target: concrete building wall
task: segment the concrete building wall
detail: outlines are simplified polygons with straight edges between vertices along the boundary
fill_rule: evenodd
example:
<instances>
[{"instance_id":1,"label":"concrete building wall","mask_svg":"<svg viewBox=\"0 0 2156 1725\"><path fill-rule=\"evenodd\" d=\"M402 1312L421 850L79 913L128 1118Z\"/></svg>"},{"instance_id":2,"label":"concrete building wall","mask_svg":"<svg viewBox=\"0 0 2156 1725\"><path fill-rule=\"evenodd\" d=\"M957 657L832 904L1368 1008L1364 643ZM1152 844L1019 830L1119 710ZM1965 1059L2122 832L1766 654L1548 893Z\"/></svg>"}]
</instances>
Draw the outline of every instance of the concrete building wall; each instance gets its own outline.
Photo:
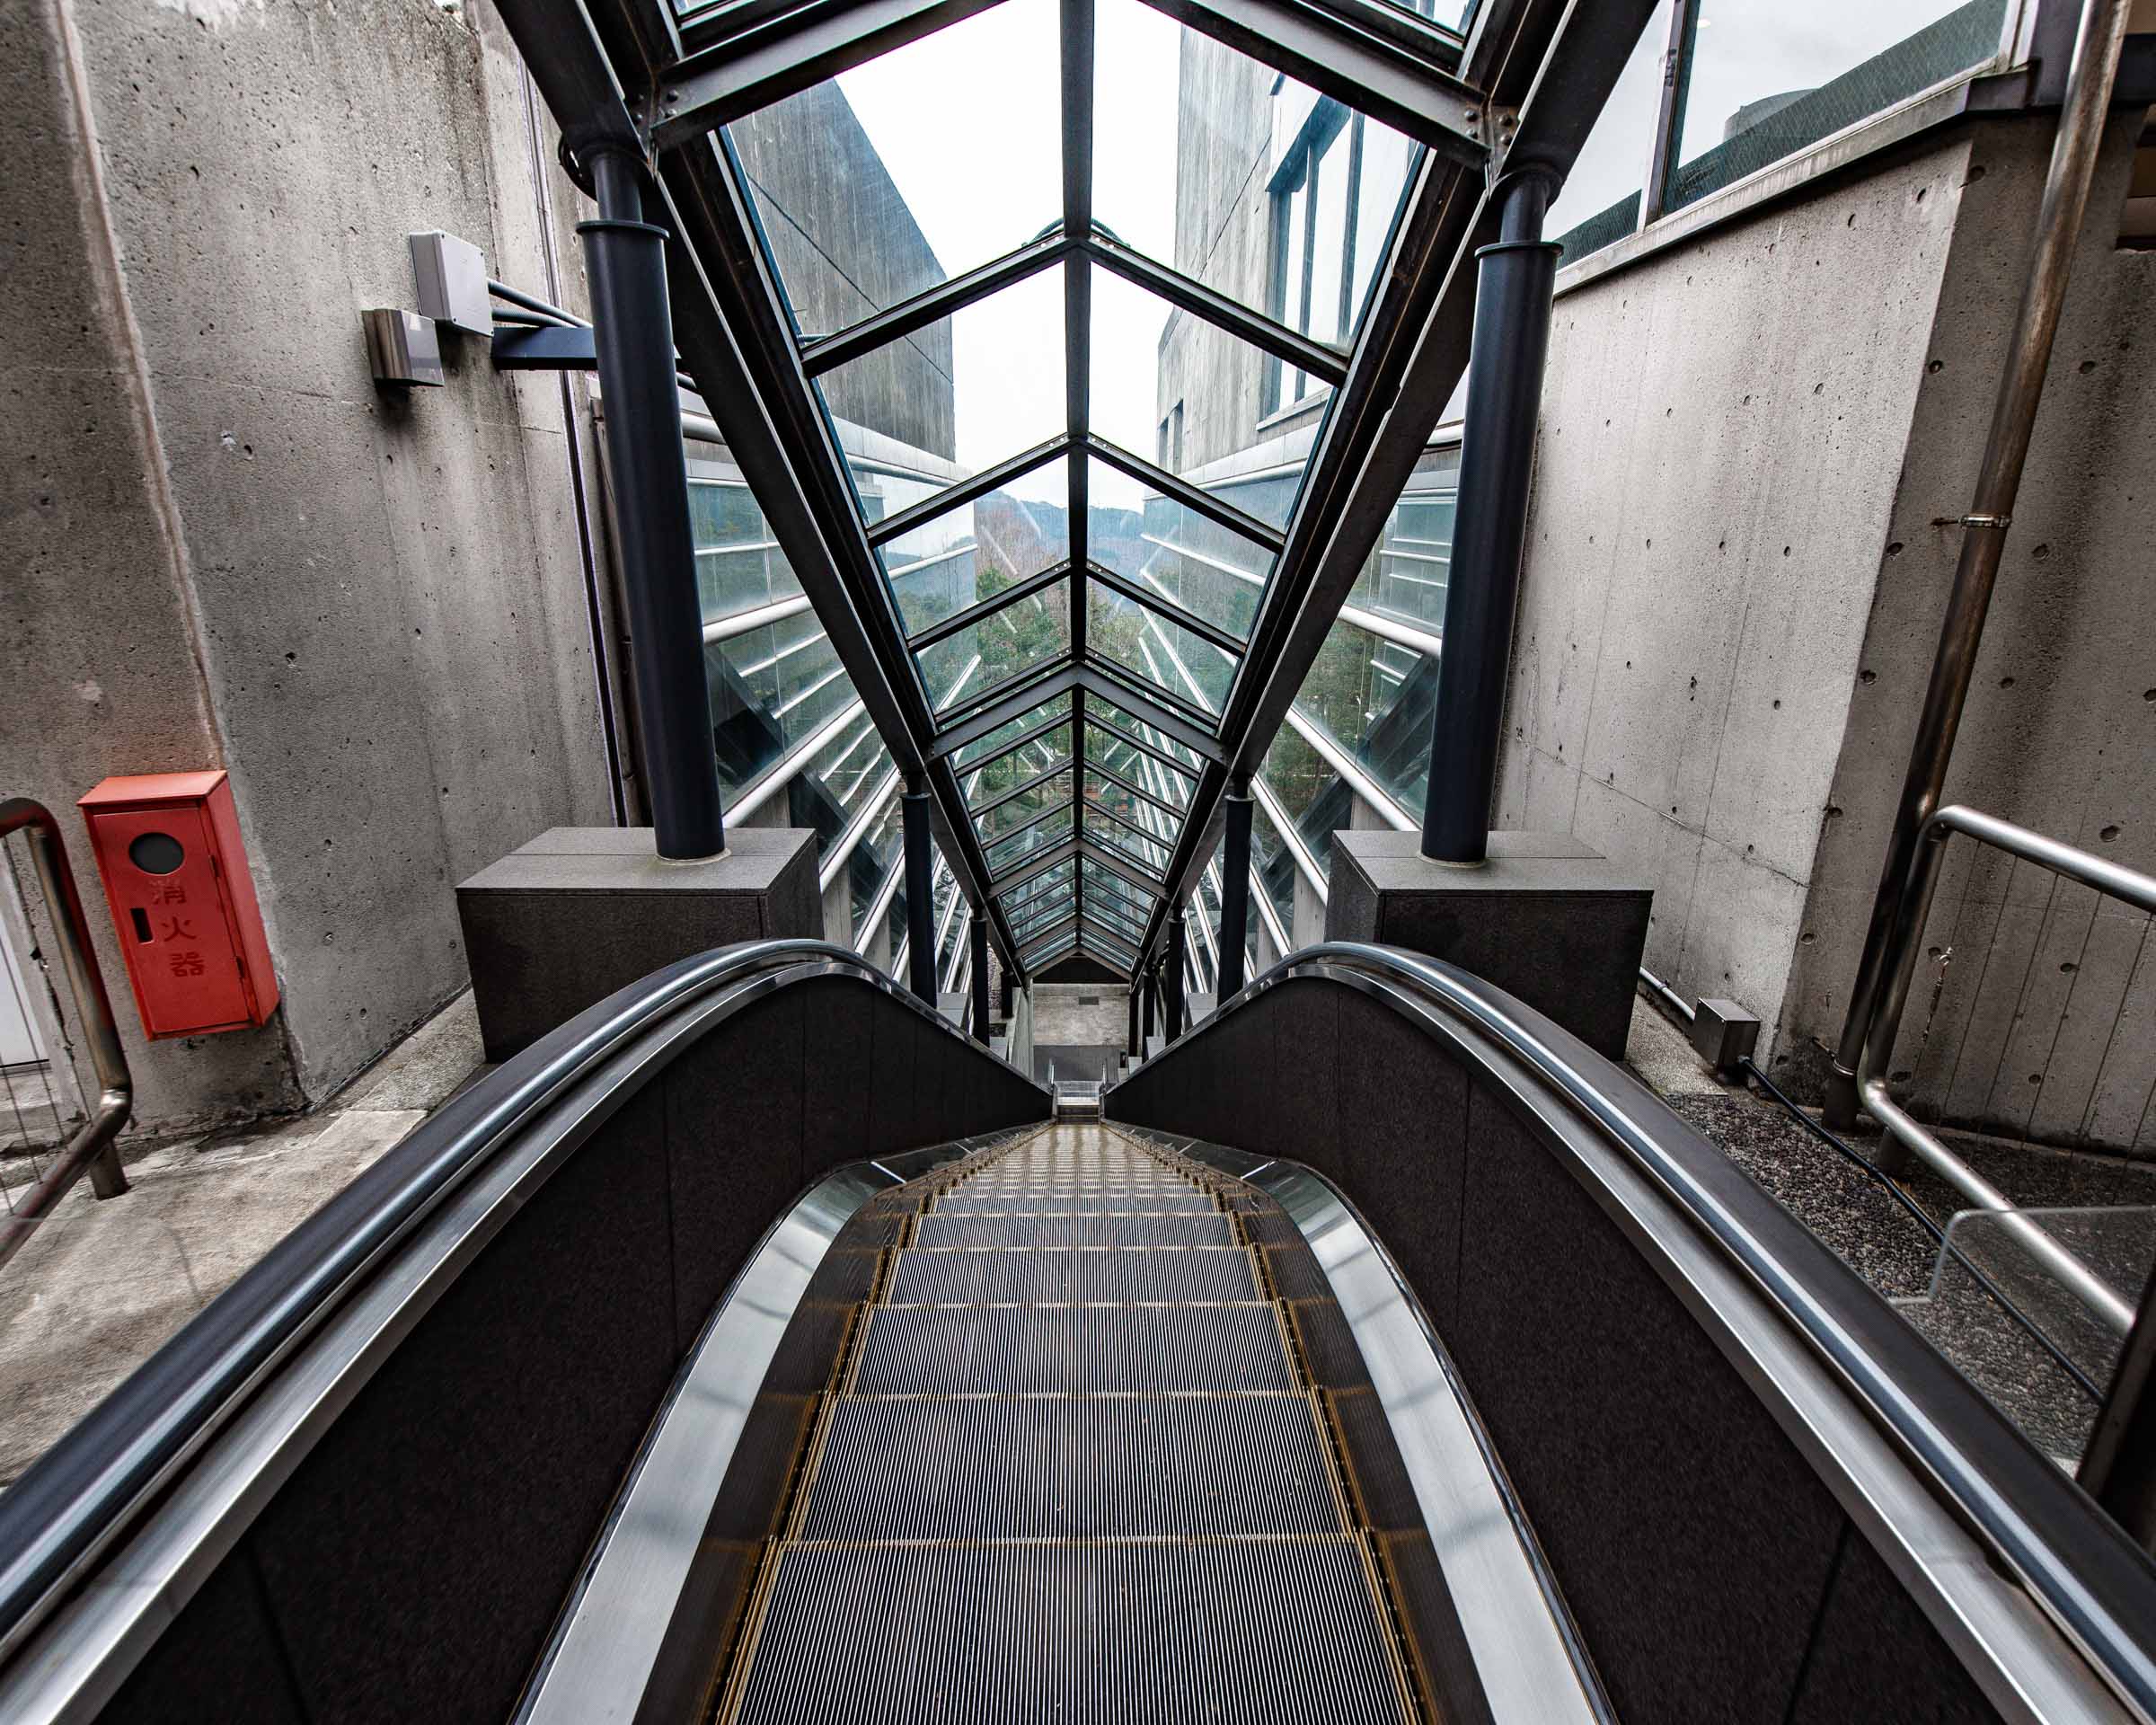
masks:
<instances>
[{"instance_id":1,"label":"concrete building wall","mask_svg":"<svg viewBox=\"0 0 2156 1725\"><path fill-rule=\"evenodd\" d=\"M1560 278L1495 818L1498 826L1571 832L1636 868L1657 892L1647 962L1683 992L1734 995L1765 1018L1773 1065L1802 1093L1815 1093L1840 1025L1929 668L2027 257L2051 135L2042 117L1984 121L1569 288ZM2153 284L2150 257L2113 248L2139 119L2122 118L2108 141L1948 795L2143 869L2156 865L2149 771L2156 623L2144 601L2156 454L2156 381L2136 359ZM2146 1148L2156 966L2143 954L2146 917L2095 913L2091 897L1962 845L1943 884L1895 1070L1920 1108L1959 1122L2063 1141Z\"/></svg>"},{"instance_id":2,"label":"concrete building wall","mask_svg":"<svg viewBox=\"0 0 2156 1725\"><path fill-rule=\"evenodd\" d=\"M279 1016L260 1032L142 1047L122 998L146 1128L296 1107L330 1093L466 980L451 890L456 880L551 825L611 820L567 439L557 380L493 373L479 340L449 349L450 385L402 400L373 388L357 318L362 306L415 303L405 234L441 226L482 246L492 272L545 293L536 171L548 189L567 303L580 305L573 191L552 165L551 132L532 150L520 66L482 0L460 16L420 0L338 9L291 0L157 6L17 0L0 11L0 58L7 68L11 205L39 218L9 226L11 295L44 326L7 374L6 497L24 576L6 582L0 783L62 809L106 774L229 767L285 997ZM120 994L118 953L100 954Z\"/></svg>"}]
</instances>

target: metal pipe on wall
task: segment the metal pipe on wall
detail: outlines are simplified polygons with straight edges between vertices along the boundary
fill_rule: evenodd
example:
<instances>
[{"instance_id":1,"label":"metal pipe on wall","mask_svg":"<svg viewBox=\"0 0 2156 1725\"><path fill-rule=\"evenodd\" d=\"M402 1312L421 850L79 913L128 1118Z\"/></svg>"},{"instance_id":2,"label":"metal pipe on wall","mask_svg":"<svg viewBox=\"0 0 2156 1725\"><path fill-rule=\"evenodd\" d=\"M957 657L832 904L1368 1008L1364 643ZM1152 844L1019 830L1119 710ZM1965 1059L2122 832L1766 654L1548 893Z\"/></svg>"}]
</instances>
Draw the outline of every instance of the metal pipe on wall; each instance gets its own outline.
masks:
<instances>
[{"instance_id":1,"label":"metal pipe on wall","mask_svg":"<svg viewBox=\"0 0 2156 1725\"><path fill-rule=\"evenodd\" d=\"M1171 1043L1182 1036L1185 1022L1183 970L1185 960L1185 913L1179 907L1166 918L1162 956L1161 960L1164 1012L1163 1032Z\"/></svg>"},{"instance_id":2,"label":"metal pipe on wall","mask_svg":"<svg viewBox=\"0 0 2156 1725\"><path fill-rule=\"evenodd\" d=\"M600 217L578 226L586 245L597 367L605 400L605 428L616 495L616 518L647 790L659 856L681 861L713 857L725 849L723 815L712 735L665 259L666 230L643 220L643 164L630 146L610 140L592 147L587 163L596 188Z\"/></svg>"},{"instance_id":3,"label":"metal pipe on wall","mask_svg":"<svg viewBox=\"0 0 2156 1725\"><path fill-rule=\"evenodd\" d=\"M1560 180L1555 171L1531 164L1500 181L1502 238L1480 251L1454 537L1421 851L1435 861L1472 866L1485 861L1523 551L1537 422L1560 246L1541 238L1543 216Z\"/></svg>"},{"instance_id":4,"label":"metal pipe on wall","mask_svg":"<svg viewBox=\"0 0 2156 1725\"><path fill-rule=\"evenodd\" d=\"M1857 1071L1881 995L1895 914L1916 859L1923 827L1939 805L1969 688L2068 285L2130 13L2130 0L2084 0L2039 215L2036 244L2022 292L1971 506L1962 519L1963 543L1857 972L1828 1084L1825 1119L1838 1130L1852 1125L1860 1106Z\"/></svg>"}]
</instances>

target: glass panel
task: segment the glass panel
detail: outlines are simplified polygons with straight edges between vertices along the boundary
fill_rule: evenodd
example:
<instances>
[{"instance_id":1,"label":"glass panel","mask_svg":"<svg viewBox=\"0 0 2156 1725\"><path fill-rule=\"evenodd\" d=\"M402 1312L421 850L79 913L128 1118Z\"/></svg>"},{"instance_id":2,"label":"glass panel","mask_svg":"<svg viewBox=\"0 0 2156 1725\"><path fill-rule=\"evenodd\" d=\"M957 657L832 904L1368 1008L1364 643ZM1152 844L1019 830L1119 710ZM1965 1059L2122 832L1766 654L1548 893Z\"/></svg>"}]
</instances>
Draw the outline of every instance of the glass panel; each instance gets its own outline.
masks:
<instances>
[{"instance_id":1,"label":"glass panel","mask_svg":"<svg viewBox=\"0 0 2156 1725\"><path fill-rule=\"evenodd\" d=\"M939 712L961 701L969 701L1070 652L1068 578L1015 601L914 655L932 709Z\"/></svg>"},{"instance_id":2,"label":"glass panel","mask_svg":"<svg viewBox=\"0 0 2156 1725\"><path fill-rule=\"evenodd\" d=\"M1035 817L1057 805L1068 803L1072 795L1071 775L1066 772L1033 784L974 819L984 844L993 843Z\"/></svg>"},{"instance_id":3,"label":"glass panel","mask_svg":"<svg viewBox=\"0 0 2156 1725\"><path fill-rule=\"evenodd\" d=\"M714 747L723 791L729 799L752 783L857 698L826 633L812 611L806 611L704 647L704 656Z\"/></svg>"},{"instance_id":4,"label":"glass panel","mask_svg":"<svg viewBox=\"0 0 2156 1725\"><path fill-rule=\"evenodd\" d=\"M815 385L833 419L867 519L875 520L919 499L870 500L882 495L874 482L894 439L901 447L899 464L950 482L1054 438L1067 429L1063 270L1050 268L817 377ZM1028 495L1047 495L1046 482Z\"/></svg>"},{"instance_id":5,"label":"glass panel","mask_svg":"<svg viewBox=\"0 0 2156 1725\"><path fill-rule=\"evenodd\" d=\"M1103 807L1142 832L1171 844L1182 824L1112 781L1103 778L1099 773L1089 769L1084 777L1084 793L1088 801Z\"/></svg>"},{"instance_id":6,"label":"glass panel","mask_svg":"<svg viewBox=\"0 0 2156 1725\"><path fill-rule=\"evenodd\" d=\"M1068 561L1067 462L1059 458L1010 486L938 516L877 548L906 632L914 635L966 606L988 599L1028 578Z\"/></svg>"},{"instance_id":7,"label":"glass panel","mask_svg":"<svg viewBox=\"0 0 2156 1725\"><path fill-rule=\"evenodd\" d=\"M690 501L702 618L709 624L800 594L800 586L777 545L767 522L744 481L731 475L721 477L717 464L699 462L692 464Z\"/></svg>"},{"instance_id":8,"label":"glass panel","mask_svg":"<svg viewBox=\"0 0 2156 1725\"><path fill-rule=\"evenodd\" d=\"M862 932L862 921L886 879L902 865L902 801L897 794L890 794L849 859L850 924L858 937Z\"/></svg>"},{"instance_id":9,"label":"glass panel","mask_svg":"<svg viewBox=\"0 0 2156 1725\"><path fill-rule=\"evenodd\" d=\"M866 799L891 780L890 756L863 712L845 723L837 735L791 777L786 785L790 822L793 827L813 828L818 836L819 857L826 856L861 813Z\"/></svg>"},{"instance_id":10,"label":"glass panel","mask_svg":"<svg viewBox=\"0 0 2156 1725\"><path fill-rule=\"evenodd\" d=\"M1321 871L1329 873L1332 834L1351 825L1353 792L1304 737L1291 725L1280 727L1260 766L1260 776L1277 799L1283 812L1294 824L1297 836Z\"/></svg>"},{"instance_id":11,"label":"glass panel","mask_svg":"<svg viewBox=\"0 0 2156 1725\"><path fill-rule=\"evenodd\" d=\"M1474 0L1386 0L1387 4L1427 20L1454 34L1462 33L1474 7Z\"/></svg>"},{"instance_id":12,"label":"glass panel","mask_svg":"<svg viewBox=\"0 0 2156 1725\"><path fill-rule=\"evenodd\" d=\"M994 753L1028 730L1051 718L1068 715L1071 699L1067 692L1052 697L1019 718L1011 721L957 751L953 756L954 768L962 771L965 767Z\"/></svg>"},{"instance_id":13,"label":"glass panel","mask_svg":"<svg viewBox=\"0 0 2156 1725\"><path fill-rule=\"evenodd\" d=\"M1038 965L1056 958L1073 949L1076 943L1074 933L1067 933L1044 945L1037 951L1031 951L1027 954L1029 962Z\"/></svg>"},{"instance_id":14,"label":"glass panel","mask_svg":"<svg viewBox=\"0 0 2156 1725\"><path fill-rule=\"evenodd\" d=\"M1457 494L1459 451L1455 448L1427 453L1388 519L1378 547L1365 565L1348 599L1348 605L1387 615L1436 636L1442 634Z\"/></svg>"},{"instance_id":15,"label":"glass panel","mask_svg":"<svg viewBox=\"0 0 2156 1725\"><path fill-rule=\"evenodd\" d=\"M1580 155L1545 219L1543 233L1561 243L1564 263L1580 259L1634 232L1639 225L1641 181L1649 166L1669 40L1671 0L1661 0L1621 72L1610 100L1589 133Z\"/></svg>"},{"instance_id":16,"label":"glass panel","mask_svg":"<svg viewBox=\"0 0 2156 1725\"><path fill-rule=\"evenodd\" d=\"M1044 904L1058 893L1069 893L1069 886L1078 876L1078 863L1071 857L1043 873L1038 873L1023 886L1016 886L1003 896L1003 916L1014 917L1028 915L1036 904Z\"/></svg>"},{"instance_id":17,"label":"glass panel","mask_svg":"<svg viewBox=\"0 0 2156 1725\"><path fill-rule=\"evenodd\" d=\"M1406 813L1418 820L1424 812L1438 675L1436 660L1339 619L1332 625L1295 699L1294 708L1350 756Z\"/></svg>"},{"instance_id":18,"label":"glass panel","mask_svg":"<svg viewBox=\"0 0 2156 1725\"><path fill-rule=\"evenodd\" d=\"M1125 913L1089 890L1085 896L1084 911L1100 927L1135 947L1143 941L1143 925L1135 924Z\"/></svg>"},{"instance_id":19,"label":"glass panel","mask_svg":"<svg viewBox=\"0 0 2156 1725\"><path fill-rule=\"evenodd\" d=\"M1303 280L1302 252L1291 254L1287 231L1308 232L1308 199L1299 226L1285 219L1298 184L1307 186L1309 148L1339 132L1348 138L1321 249L1331 252L1335 333L1342 279L1366 285L1375 271L1359 261L1367 224L1347 217L1364 204L1386 210L1381 239L1405 189L1411 148L1366 147L1384 129L1219 41L1180 25L1137 0L1100 0L1096 9L1096 126L1094 129L1094 206L1097 220L1123 242L1252 309L1282 318L1288 304L1283 285ZM1358 164L1368 177L1358 199L1354 172ZM1350 326L1361 309L1359 297L1347 308ZM1321 172L1318 202L1329 202Z\"/></svg>"},{"instance_id":20,"label":"glass panel","mask_svg":"<svg viewBox=\"0 0 2156 1725\"><path fill-rule=\"evenodd\" d=\"M1151 610L1094 582L1088 586L1088 646L1176 702L1210 718L1220 712L1239 662L1230 655Z\"/></svg>"},{"instance_id":21,"label":"glass panel","mask_svg":"<svg viewBox=\"0 0 2156 1725\"><path fill-rule=\"evenodd\" d=\"M1057 0L1010 0L762 110L729 128L798 329L811 336L838 330L1021 245L1059 217L1061 202L1060 62Z\"/></svg>"},{"instance_id":22,"label":"glass panel","mask_svg":"<svg viewBox=\"0 0 2156 1725\"><path fill-rule=\"evenodd\" d=\"M1262 804L1254 804L1252 813L1252 865L1259 884L1292 947L1294 922L1295 862ZM1254 911L1252 922L1259 920Z\"/></svg>"},{"instance_id":23,"label":"glass panel","mask_svg":"<svg viewBox=\"0 0 2156 1725\"><path fill-rule=\"evenodd\" d=\"M1085 876L1084 889L1089 897L1120 908L1126 916L1142 926L1150 916L1156 899L1154 895L1126 881L1120 876L1096 868Z\"/></svg>"},{"instance_id":24,"label":"glass panel","mask_svg":"<svg viewBox=\"0 0 2156 1725\"><path fill-rule=\"evenodd\" d=\"M1083 835L1095 843L1135 862L1152 875L1164 877L1171 854L1166 847L1141 839L1110 820L1098 817L1085 821Z\"/></svg>"},{"instance_id":25,"label":"glass panel","mask_svg":"<svg viewBox=\"0 0 2156 1725\"><path fill-rule=\"evenodd\" d=\"M1187 807L1194 786L1180 774L1126 744L1114 735L1089 723L1086 729L1085 748L1088 763L1099 763L1151 791L1160 801L1179 810ZM1089 704L1089 715L1100 710L1097 704Z\"/></svg>"},{"instance_id":26,"label":"glass panel","mask_svg":"<svg viewBox=\"0 0 2156 1725\"><path fill-rule=\"evenodd\" d=\"M1073 812L1066 807L1044 819L1037 826L987 845L986 859L991 874L1000 875L1014 871L1028 856L1057 845L1071 836L1075 827Z\"/></svg>"},{"instance_id":27,"label":"glass panel","mask_svg":"<svg viewBox=\"0 0 2156 1725\"><path fill-rule=\"evenodd\" d=\"M1072 895L1069 889L1069 877L1065 876L1059 889L1037 895L1027 900L1020 910L1006 912L1012 922L1014 935L1022 941L1072 912L1073 907Z\"/></svg>"},{"instance_id":28,"label":"glass panel","mask_svg":"<svg viewBox=\"0 0 2156 1725\"><path fill-rule=\"evenodd\" d=\"M1087 711L1089 718L1097 719L1113 730L1146 743L1185 765L1193 777L1202 771L1203 762L1195 752L1174 741L1156 728L1143 721L1126 710L1103 698L1094 697L1089 701ZM1184 799L1177 796L1163 799L1180 803Z\"/></svg>"},{"instance_id":29,"label":"glass panel","mask_svg":"<svg viewBox=\"0 0 2156 1725\"><path fill-rule=\"evenodd\" d=\"M1018 748L987 765L967 779L964 787L968 806L976 808L1055 765L1069 761L1071 734L1066 725L1033 739Z\"/></svg>"},{"instance_id":30,"label":"glass panel","mask_svg":"<svg viewBox=\"0 0 2156 1725\"><path fill-rule=\"evenodd\" d=\"M1089 421L1093 433L1210 491L1233 488L1231 501L1277 526L1286 524L1314 440L1259 440L1255 406L1277 362L1260 349L1109 271L1096 269L1092 276ZM1144 487L1095 461L1091 469L1091 506L1108 544L1142 559L1121 514L1137 513L1146 532L1161 533L1176 523ZM1263 572L1268 560L1262 550L1251 545L1232 553L1236 566ZM1094 560L1135 577L1135 570L1091 548ZM1200 532L1220 533L1207 523Z\"/></svg>"},{"instance_id":31,"label":"glass panel","mask_svg":"<svg viewBox=\"0 0 2156 1725\"><path fill-rule=\"evenodd\" d=\"M1974 0L1950 7L1936 0L1821 0L1798 9L1777 0L1703 0L1697 16L1674 171L1666 204L1673 211L1948 78L1993 58L1999 48L2007 0Z\"/></svg>"},{"instance_id":32,"label":"glass panel","mask_svg":"<svg viewBox=\"0 0 2156 1725\"><path fill-rule=\"evenodd\" d=\"M1091 560L1183 606L1201 619L1240 638L1247 636L1273 563L1272 553L1263 546L1095 460L1090 464L1087 548ZM1249 477L1209 488L1238 506L1284 523L1301 479L1300 461L1273 477Z\"/></svg>"},{"instance_id":33,"label":"glass panel","mask_svg":"<svg viewBox=\"0 0 2156 1725\"><path fill-rule=\"evenodd\" d=\"M1128 942L1114 931L1090 921L1081 924L1080 939L1091 951L1109 960L1118 966L1127 968L1135 961L1136 955L1135 944Z\"/></svg>"}]
</instances>

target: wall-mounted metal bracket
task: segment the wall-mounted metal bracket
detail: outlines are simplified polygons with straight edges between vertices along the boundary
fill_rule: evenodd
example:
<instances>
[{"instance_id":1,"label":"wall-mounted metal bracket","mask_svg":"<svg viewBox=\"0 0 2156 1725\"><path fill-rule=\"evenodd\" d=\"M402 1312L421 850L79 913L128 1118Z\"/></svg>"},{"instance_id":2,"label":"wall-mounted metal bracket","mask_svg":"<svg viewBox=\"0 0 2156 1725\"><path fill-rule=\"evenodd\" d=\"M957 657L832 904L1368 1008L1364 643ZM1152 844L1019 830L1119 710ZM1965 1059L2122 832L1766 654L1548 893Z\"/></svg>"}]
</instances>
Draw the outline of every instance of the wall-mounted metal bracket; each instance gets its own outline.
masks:
<instances>
[{"instance_id":1,"label":"wall-mounted metal bracket","mask_svg":"<svg viewBox=\"0 0 2156 1725\"><path fill-rule=\"evenodd\" d=\"M445 377L436 326L430 318L393 307L363 309L361 317L371 372L377 387L402 389L444 386Z\"/></svg>"}]
</instances>

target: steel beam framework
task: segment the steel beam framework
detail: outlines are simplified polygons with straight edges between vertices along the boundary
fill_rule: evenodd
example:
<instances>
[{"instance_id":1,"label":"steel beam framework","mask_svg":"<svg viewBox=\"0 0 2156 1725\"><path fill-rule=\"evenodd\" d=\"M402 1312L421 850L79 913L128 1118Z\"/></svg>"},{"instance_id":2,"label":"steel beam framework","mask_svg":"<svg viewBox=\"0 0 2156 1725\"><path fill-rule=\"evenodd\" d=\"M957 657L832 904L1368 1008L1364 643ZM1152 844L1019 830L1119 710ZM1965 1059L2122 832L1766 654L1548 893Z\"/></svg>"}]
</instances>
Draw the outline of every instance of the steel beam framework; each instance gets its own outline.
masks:
<instances>
[{"instance_id":1,"label":"steel beam framework","mask_svg":"<svg viewBox=\"0 0 2156 1725\"><path fill-rule=\"evenodd\" d=\"M1145 0L1158 11L1398 129L1425 146L1352 348L1329 348L1127 246L1092 219L1094 0L1061 0L1063 164L1060 223L1022 247L844 329L802 338L795 331L726 124L985 9L993 0L747 0L682 21L663 0L500 0L503 14L562 131L571 165L596 141L632 142L654 169L652 218L667 226L670 295L682 357L900 771L925 778L951 871L1014 971L1040 933L1029 901L1023 947L1005 913L1012 894L1068 861L1070 920L1113 951L1128 934L1085 916L1089 871L1128 883L1152 906L1132 970L1153 960L1206 861L1225 786L1254 771L1404 484L1466 359L1474 247L1496 237L1489 187L1504 168L1531 159L1563 173L1596 116L1655 0L1483 0L1465 41L1380 0ZM864 521L813 378L1048 268L1065 271L1066 408L1062 433L873 526ZM1334 387L1293 513L1282 531L1095 433L1090 409L1091 288L1100 268ZM1068 560L958 614L908 632L883 573L878 546L1058 458L1070 472ZM1239 638L1088 554L1086 473L1100 462L1261 548L1273 561L1248 638ZM1068 724L1071 757L1020 790L1071 773L1072 832L993 873L978 820L1016 791L967 808L955 756L1064 694L1071 703L964 767L968 776ZM1068 654L939 712L913 655L1061 582L1068 581ZM1234 673L1218 713L1152 686L1087 642L1092 584L1234 659ZM1182 807L1087 757L1090 727L1190 787ZM1084 797L1086 771L1098 771L1167 830L1147 834ZM1164 876L1143 866L1115 841L1122 827L1170 854ZM1045 824L1049 809L1001 840Z\"/></svg>"}]
</instances>

